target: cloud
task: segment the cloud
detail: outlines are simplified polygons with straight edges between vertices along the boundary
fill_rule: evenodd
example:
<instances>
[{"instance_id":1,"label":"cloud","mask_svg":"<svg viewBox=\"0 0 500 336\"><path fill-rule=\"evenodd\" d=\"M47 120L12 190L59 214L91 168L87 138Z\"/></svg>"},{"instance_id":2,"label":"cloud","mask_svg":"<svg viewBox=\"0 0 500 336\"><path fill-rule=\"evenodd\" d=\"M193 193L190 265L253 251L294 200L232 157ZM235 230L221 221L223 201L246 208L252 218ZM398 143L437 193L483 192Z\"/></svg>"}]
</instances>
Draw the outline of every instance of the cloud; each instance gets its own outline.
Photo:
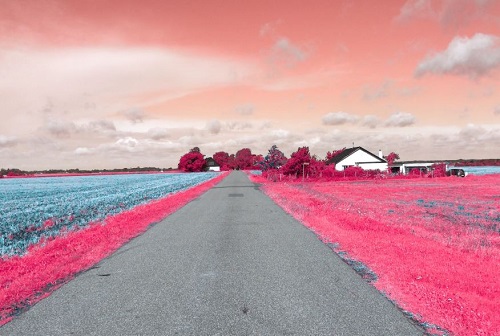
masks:
<instances>
[{"instance_id":1,"label":"cloud","mask_svg":"<svg viewBox=\"0 0 500 336\"><path fill-rule=\"evenodd\" d=\"M235 107L234 111L239 114L244 115L252 115L255 109L255 106L251 103L244 103L246 104L242 104Z\"/></svg>"},{"instance_id":2,"label":"cloud","mask_svg":"<svg viewBox=\"0 0 500 336\"><path fill-rule=\"evenodd\" d=\"M75 124L73 122L69 122L61 120L54 119L50 119L45 123L44 128L52 135L61 138L65 138L69 137L76 132L77 128Z\"/></svg>"},{"instance_id":3,"label":"cloud","mask_svg":"<svg viewBox=\"0 0 500 336\"><path fill-rule=\"evenodd\" d=\"M489 13L488 8L493 5L496 0L443 0L439 2L431 0L407 0L401 8L399 14L395 19L396 22L405 23L415 20L429 20L437 22L444 28L455 28L464 27L474 20L479 20L484 21L490 18L497 20L494 16Z\"/></svg>"},{"instance_id":4,"label":"cloud","mask_svg":"<svg viewBox=\"0 0 500 336\"><path fill-rule=\"evenodd\" d=\"M74 154L79 155L84 155L91 154L92 152L92 150L86 147L79 147L74 150Z\"/></svg>"},{"instance_id":5,"label":"cloud","mask_svg":"<svg viewBox=\"0 0 500 336\"><path fill-rule=\"evenodd\" d=\"M139 141L136 139L132 137L124 137L126 138L121 138L116 141L111 147L118 150L122 151L131 152L135 151L138 147Z\"/></svg>"},{"instance_id":6,"label":"cloud","mask_svg":"<svg viewBox=\"0 0 500 336\"><path fill-rule=\"evenodd\" d=\"M9 137L0 135L0 148L12 147L18 143L18 139L14 137Z\"/></svg>"},{"instance_id":7,"label":"cloud","mask_svg":"<svg viewBox=\"0 0 500 336\"><path fill-rule=\"evenodd\" d=\"M206 127L210 134L216 134L220 133L222 126L219 120L212 120L208 122Z\"/></svg>"},{"instance_id":8,"label":"cloud","mask_svg":"<svg viewBox=\"0 0 500 336\"><path fill-rule=\"evenodd\" d=\"M355 123L360 119L356 116L345 112L339 111L341 112L331 112L323 116L322 119L323 124L328 125L340 125L348 123Z\"/></svg>"},{"instance_id":9,"label":"cloud","mask_svg":"<svg viewBox=\"0 0 500 336\"><path fill-rule=\"evenodd\" d=\"M497 105L494 109L494 114L500 116L500 105Z\"/></svg>"},{"instance_id":10,"label":"cloud","mask_svg":"<svg viewBox=\"0 0 500 336\"><path fill-rule=\"evenodd\" d=\"M151 128L150 130L149 128L148 134L152 140L161 140L169 136L167 129L163 128Z\"/></svg>"},{"instance_id":11,"label":"cloud","mask_svg":"<svg viewBox=\"0 0 500 336\"><path fill-rule=\"evenodd\" d=\"M286 38L282 37L276 41L272 48L272 51L274 55L285 60L290 63L301 62L306 59L306 53L298 47L293 44Z\"/></svg>"},{"instance_id":12,"label":"cloud","mask_svg":"<svg viewBox=\"0 0 500 336\"><path fill-rule=\"evenodd\" d=\"M95 133L111 133L116 131L116 129L115 125L112 121L106 120L93 120L88 123L88 124L80 126L79 130L92 132Z\"/></svg>"},{"instance_id":13,"label":"cloud","mask_svg":"<svg viewBox=\"0 0 500 336\"><path fill-rule=\"evenodd\" d=\"M471 38L455 37L450 43L445 51L426 57L417 67L415 71L415 76L420 77L428 73L463 75L473 78L484 76L496 68L500 66L500 37L478 33Z\"/></svg>"},{"instance_id":14,"label":"cloud","mask_svg":"<svg viewBox=\"0 0 500 336\"><path fill-rule=\"evenodd\" d=\"M369 128L376 128L380 123L380 119L377 117L372 115L368 115L364 117L363 118L361 122L362 125Z\"/></svg>"},{"instance_id":15,"label":"cloud","mask_svg":"<svg viewBox=\"0 0 500 336\"><path fill-rule=\"evenodd\" d=\"M277 139L282 139L287 138L290 134L291 133L287 130L279 129L275 129L277 130L273 130L268 134L270 134L272 138Z\"/></svg>"},{"instance_id":16,"label":"cloud","mask_svg":"<svg viewBox=\"0 0 500 336\"><path fill-rule=\"evenodd\" d=\"M146 115L145 114L141 109L137 108L132 108L122 112L122 116L123 115L134 124L143 122Z\"/></svg>"},{"instance_id":17,"label":"cloud","mask_svg":"<svg viewBox=\"0 0 500 336\"><path fill-rule=\"evenodd\" d=\"M249 129L253 128L253 125L251 123L247 122L227 122L226 126L227 126L228 129L233 130L242 130Z\"/></svg>"},{"instance_id":18,"label":"cloud","mask_svg":"<svg viewBox=\"0 0 500 336\"><path fill-rule=\"evenodd\" d=\"M405 112L396 112L389 116L384 123L385 126L392 127L404 127L409 126L415 123L416 119L415 118L412 114Z\"/></svg>"},{"instance_id":19,"label":"cloud","mask_svg":"<svg viewBox=\"0 0 500 336\"><path fill-rule=\"evenodd\" d=\"M484 19L489 16L488 7L493 4L495 0L448 0L444 2L444 6L439 14L439 20L442 26L457 28L468 24L475 19Z\"/></svg>"},{"instance_id":20,"label":"cloud","mask_svg":"<svg viewBox=\"0 0 500 336\"><path fill-rule=\"evenodd\" d=\"M476 145L481 144L488 144L492 145L497 148L500 144L500 129L496 128L491 129L487 129L481 125L469 124L463 128L459 131L458 135L459 139L463 145L468 146Z\"/></svg>"},{"instance_id":21,"label":"cloud","mask_svg":"<svg viewBox=\"0 0 500 336\"><path fill-rule=\"evenodd\" d=\"M280 74L285 70L291 68L295 66L299 63L303 62L307 59L307 55L305 51L300 48L292 43L289 39L285 37L281 37L276 40L268 52L266 60L269 66L270 75L273 76Z\"/></svg>"},{"instance_id":22,"label":"cloud","mask_svg":"<svg viewBox=\"0 0 500 336\"><path fill-rule=\"evenodd\" d=\"M395 19L396 21L401 22L405 22L414 19L420 19L437 18L436 14L433 9L431 5L431 0L409 0L401 7L399 15Z\"/></svg>"},{"instance_id":23,"label":"cloud","mask_svg":"<svg viewBox=\"0 0 500 336\"><path fill-rule=\"evenodd\" d=\"M385 80L380 86L374 87L369 87L365 88L365 91L363 97L365 100L370 101L376 100L381 98L386 97L389 95L389 90L391 87L393 83L389 80Z\"/></svg>"}]
</instances>

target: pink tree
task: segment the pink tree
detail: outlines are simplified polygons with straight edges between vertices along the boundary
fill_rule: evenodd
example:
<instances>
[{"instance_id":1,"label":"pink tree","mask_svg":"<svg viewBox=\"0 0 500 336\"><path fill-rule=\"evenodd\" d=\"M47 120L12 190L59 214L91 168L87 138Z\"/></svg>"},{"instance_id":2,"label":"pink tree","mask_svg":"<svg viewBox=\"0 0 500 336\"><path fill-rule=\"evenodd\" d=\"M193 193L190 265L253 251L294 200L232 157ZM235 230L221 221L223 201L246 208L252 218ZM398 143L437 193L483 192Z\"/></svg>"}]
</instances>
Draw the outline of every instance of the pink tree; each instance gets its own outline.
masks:
<instances>
[{"instance_id":1,"label":"pink tree","mask_svg":"<svg viewBox=\"0 0 500 336\"><path fill-rule=\"evenodd\" d=\"M344 151L346 149L345 147L343 148L338 150L334 150L331 152L327 152L327 154L325 160L326 161L327 161L331 159Z\"/></svg>"},{"instance_id":2,"label":"pink tree","mask_svg":"<svg viewBox=\"0 0 500 336\"><path fill-rule=\"evenodd\" d=\"M195 147L189 152L185 154L181 157L178 165L178 169L187 172L199 172L203 171L206 165L204 155L200 153L199 148Z\"/></svg>"},{"instance_id":3,"label":"pink tree","mask_svg":"<svg viewBox=\"0 0 500 336\"><path fill-rule=\"evenodd\" d=\"M296 152L292 153L291 157L285 164L282 169L283 170L283 174L288 175L293 175L298 176L303 174L305 175L309 170L309 166L311 162L311 156L308 147L300 147Z\"/></svg>"},{"instance_id":4,"label":"pink tree","mask_svg":"<svg viewBox=\"0 0 500 336\"><path fill-rule=\"evenodd\" d=\"M236 169L247 169L253 166L253 162L254 160L250 149L248 148L243 148L236 153L235 158Z\"/></svg>"},{"instance_id":5,"label":"pink tree","mask_svg":"<svg viewBox=\"0 0 500 336\"><path fill-rule=\"evenodd\" d=\"M392 152L385 157L385 158L389 166L393 164L395 160L399 160L400 158L398 154L394 152Z\"/></svg>"},{"instance_id":6,"label":"pink tree","mask_svg":"<svg viewBox=\"0 0 500 336\"><path fill-rule=\"evenodd\" d=\"M225 171L230 169L229 164L229 155L228 153L223 151L218 151L220 152L216 152L213 156L213 159L219 164L220 168L220 169Z\"/></svg>"}]
</instances>

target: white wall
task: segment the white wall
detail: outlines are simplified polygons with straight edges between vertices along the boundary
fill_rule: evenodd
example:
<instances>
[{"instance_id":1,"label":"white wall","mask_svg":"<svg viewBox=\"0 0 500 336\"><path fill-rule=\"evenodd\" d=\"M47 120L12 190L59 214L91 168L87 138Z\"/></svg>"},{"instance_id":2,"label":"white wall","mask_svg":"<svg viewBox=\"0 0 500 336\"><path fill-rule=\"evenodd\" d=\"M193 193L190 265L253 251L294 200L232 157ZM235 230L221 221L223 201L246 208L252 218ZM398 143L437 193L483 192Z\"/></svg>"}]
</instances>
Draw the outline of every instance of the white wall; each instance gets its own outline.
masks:
<instances>
[{"instance_id":1,"label":"white wall","mask_svg":"<svg viewBox=\"0 0 500 336\"><path fill-rule=\"evenodd\" d=\"M365 170L377 170L383 171L387 170L388 166L389 165L385 162L382 163L378 162L377 163L373 163L365 164L367 163L362 164L358 164L358 166Z\"/></svg>"},{"instance_id":2,"label":"white wall","mask_svg":"<svg viewBox=\"0 0 500 336\"><path fill-rule=\"evenodd\" d=\"M335 168L340 171L344 170L344 166L359 166L364 169L371 170L379 169L382 170L387 170L387 162L380 162L372 156L362 150L357 150L349 156L343 160L336 164ZM359 162L364 162L361 164L356 164Z\"/></svg>"},{"instance_id":3,"label":"white wall","mask_svg":"<svg viewBox=\"0 0 500 336\"><path fill-rule=\"evenodd\" d=\"M212 166L214 167L209 167L208 171L215 171L219 172L220 171L220 167L218 166Z\"/></svg>"}]
</instances>

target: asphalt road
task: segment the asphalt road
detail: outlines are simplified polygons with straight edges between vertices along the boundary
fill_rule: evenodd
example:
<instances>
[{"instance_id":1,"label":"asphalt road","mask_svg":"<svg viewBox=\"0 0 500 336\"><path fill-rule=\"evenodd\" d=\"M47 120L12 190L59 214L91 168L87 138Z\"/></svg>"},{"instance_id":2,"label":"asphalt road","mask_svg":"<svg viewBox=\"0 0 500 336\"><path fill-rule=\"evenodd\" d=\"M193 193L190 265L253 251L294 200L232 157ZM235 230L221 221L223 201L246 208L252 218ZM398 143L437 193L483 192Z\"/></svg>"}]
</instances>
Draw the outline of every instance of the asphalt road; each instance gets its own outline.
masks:
<instances>
[{"instance_id":1,"label":"asphalt road","mask_svg":"<svg viewBox=\"0 0 500 336\"><path fill-rule=\"evenodd\" d=\"M0 335L385 335L422 335L423 331L416 327L396 308L376 290L362 279L311 232L277 206L240 172L233 172L218 185L127 244L110 257L100 262L97 267L82 274L0 329Z\"/></svg>"}]
</instances>

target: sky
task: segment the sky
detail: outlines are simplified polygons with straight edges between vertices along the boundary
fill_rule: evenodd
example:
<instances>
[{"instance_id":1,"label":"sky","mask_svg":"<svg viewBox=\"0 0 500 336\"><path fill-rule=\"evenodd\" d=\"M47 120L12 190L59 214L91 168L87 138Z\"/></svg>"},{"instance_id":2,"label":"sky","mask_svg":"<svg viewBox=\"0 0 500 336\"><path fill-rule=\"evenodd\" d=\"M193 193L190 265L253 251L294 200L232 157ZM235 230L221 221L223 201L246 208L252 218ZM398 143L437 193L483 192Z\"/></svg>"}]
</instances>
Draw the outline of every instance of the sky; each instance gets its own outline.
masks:
<instances>
[{"instance_id":1,"label":"sky","mask_svg":"<svg viewBox=\"0 0 500 336\"><path fill-rule=\"evenodd\" d=\"M254 154L265 154L274 143L288 156L302 146L308 146L312 153L323 159L328 151L359 145L375 153L397 152L402 160L428 160L500 158L500 0L393 0L375 1L353 0L182 0L0 0L0 167L26 169L107 169L129 167L177 167L180 156L196 146L208 157L219 151L234 153L242 148L250 148Z\"/></svg>"}]
</instances>

